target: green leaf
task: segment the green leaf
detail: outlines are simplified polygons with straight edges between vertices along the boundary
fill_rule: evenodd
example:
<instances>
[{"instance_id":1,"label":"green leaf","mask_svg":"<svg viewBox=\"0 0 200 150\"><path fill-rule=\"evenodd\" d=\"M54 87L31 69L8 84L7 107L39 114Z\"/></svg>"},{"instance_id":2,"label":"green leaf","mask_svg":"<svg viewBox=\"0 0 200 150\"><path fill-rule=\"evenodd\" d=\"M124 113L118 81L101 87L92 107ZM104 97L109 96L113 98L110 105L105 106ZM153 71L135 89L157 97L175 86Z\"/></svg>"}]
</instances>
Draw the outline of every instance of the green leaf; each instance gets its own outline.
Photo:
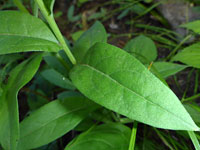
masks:
<instances>
[{"instance_id":1,"label":"green leaf","mask_svg":"<svg viewBox=\"0 0 200 150\"><path fill-rule=\"evenodd\" d=\"M200 20L196 20L196 21L191 22L181 25L180 27L186 28L193 31L194 32L198 34L200 33L200 27L199 29L200 24Z\"/></svg>"},{"instance_id":2,"label":"green leaf","mask_svg":"<svg viewBox=\"0 0 200 150\"><path fill-rule=\"evenodd\" d=\"M184 104L184 106L191 116L195 122L196 123L198 123L199 125L200 121L200 109L198 105L186 104Z\"/></svg>"},{"instance_id":3,"label":"green leaf","mask_svg":"<svg viewBox=\"0 0 200 150\"><path fill-rule=\"evenodd\" d=\"M182 65L174 63L166 62L156 62L154 63L153 64L153 65L157 70L163 78L166 78L179 72L185 69L186 68L188 67L186 65Z\"/></svg>"},{"instance_id":4,"label":"green leaf","mask_svg":"<svg viewBox=\"0 0 200 150\"><path fill-rule=\"evenodd\" d=\"M133 119L155 127L167 129L182 130L200 130L195 124L174 93L148 70L135 58L131 55L124 51L116 47L103 43L98 43L93 46L88 52L86 56L83 60L81 64L75 66L70 73L70 77L75 86L86 96L90 99L103 106L114 111Z\"/></svg>"},{"instance_id":5,"label":"green leaf","mask_svg":"<svg viewBox=\"0 0 200 150\"><path fill-rule=\"evenodd\" d=\"M79 31L72 33L71 36L73 40L73 41L77 41L84 32L84 30L79 30Z\"/></svg>"},{"instance_id":6,"label":"green leaf","mask_svg":"<svg viewBox=\"0 0 200 150\"><path fill-rule=\"evenodd\" d=\"M0 14L0 21L1 19L0 28L0 54L4 54L21 52L36 51L41 51L56 52L61 49L60 44L59 46L58 42L51 31L44 22L37 18L28 14L16 11L1 11Z\"/></svg>"},{"instance_id":7,"label":"green leaf","mask_svg":"<svg viewBox=\"0 0 200 150\"><path fill-rule=\"evenodd\" d=\"M143 35L141 35L129 41L124 48L127 51L137 58L142 62L146 62L146 60L147 59L148 60L147 63L148 63L155 60L157 56L157 50L155 45L153 41L149 38ZM143 58L147 58L145 59Z\"/></svg>"},{"instance_id":8,"label":"green leaf","mask_svg":"<svg viewBox=\"0 0 200 150\"><path fill-rule=\"evenodd\" d=\"M34 75L38 69L41 61L42 60L42 56L43 55L39 54L23 62L16 67L11 71L10 76L8 80L7 85L4 87L2 96L0 98L0 127L1 125L0 132L0 142L5 150L15 150L16 148L19 137L19 117L18 108L17 95L19 90L32 79Z\"/></svg>"},{"instance_id":9,"label":"green leaf","mask_svg":"<svg viewBox=\"0 0 200 150\"><path fill-rule=\"evenodd\" d=\"M55 1L56 0L43 0L44 3L47 10L49 14L53 14L53 8Z\"/></svg>"},{"instance_id":10,"label":"green leaf","mask_svg":"<svg viewBox=\"0 0 200 150\"><path fill-rule=\"evenodd\" d=\"M83 97L72 97L62 100L56 100L47 104L34 112L28 117L20 123L20 137L18 149L20 150L24 150L36 148L43 145L47 144L62 136L74 128L91 112L98 108L99 106L94 103Z\"/></svg>"},{"instance_id":11,"label":"green leaf","mask_svg":"<svg viewBox=\"0 0 200 150\"><path fill-rule=\"evenodd\" d=\"M179 61L188 65L191 66L198 68L200 68L200 43L197 43L192 45L188 47L187 47L177 54L172 58L172 61Z\"/></svg>"},{"instance_id":12,"label":"green leaf","mask_svg":"<svg viewBox=\"0 0 200 150\"><path fill-rule=\"evenodd\" d=\"M50 56L52 55L48 56L45 56L44 59L47 64L54 69L63 75L66 76L68 75L68 72L66 68L60 60L54 56Z\"/></svg>"},{"instance_id":13,"label":"green leaf","mask_svg":"<svg viewBox=\"0 0 200 150\"><path fill-rule=\"evenodd\" d=\"M107 40L107 35L104 27L101 23L97 21L93 26L82 35L81 36L75 43L74 48L73 46L73 51L72 51L78 63L83 59L89 48L95 44L97 42L106 42Z\"/></svg>"},{"instance_id":14,"label":"green leaf","mask_svg":"<svg viewBox=\"0 0 200 150\"><path fill-rule=\"evenodd\" d=\"M127 150L128 148L131 131L127 126L121 124L113 123L111 124L106 124L100 125L96 127L89 131L87 131L78 136L78 138L72 141L65 149L66 150L95 150L93 149L100 150Z\"/></svg>"},{"instance_id":15,"label":"green leaf","mask_svg":"<svg viewBox=\"0 0 200 150\"><path fill-rule=\"evenodd\" d=\"M74 5L71 5L68 10L67 16L69 21L72 22L73 22L77 21L81 19L81 16L80 15L74 16Z\"/></svg>"},{"instance_id":16,"label":"green leaf","mask_svg":"<svg viewBox=\"0 0 200 150\"><path fill-rule=\"evenodd\" d=\"M74 90L75 88L71 82L71 81L61 74L55 70L53 69L48 69L44 71L40 74L46 79L46 80L53 84L63 88L65 89L69 89Z\"/></svg>"}]
</instances>

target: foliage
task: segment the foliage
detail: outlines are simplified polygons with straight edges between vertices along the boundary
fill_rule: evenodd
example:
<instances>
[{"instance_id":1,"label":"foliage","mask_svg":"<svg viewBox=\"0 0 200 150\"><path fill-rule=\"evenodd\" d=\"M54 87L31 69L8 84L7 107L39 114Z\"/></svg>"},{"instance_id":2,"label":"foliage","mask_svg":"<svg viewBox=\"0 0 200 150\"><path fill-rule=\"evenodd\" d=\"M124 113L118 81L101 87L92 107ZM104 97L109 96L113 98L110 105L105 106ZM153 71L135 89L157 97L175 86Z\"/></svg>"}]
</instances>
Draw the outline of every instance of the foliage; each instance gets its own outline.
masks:
<instances>
[{"instance_id":1,"label":"foliage","mask_svg":"<svg viewBox=\"0 0 200 150\"><path fill-rule=\"evenodd\" d=\"M54 19L53 7L56 0L39 0L31 1L33 15L32 16L20 0L14 1L20 11L10 10L0 11L0 136L0 145L4 150L51 149L58 149L57 144L64 135L72 133L73 137L61 148L67 150L82 150L89 149L106 150L145 149L158 149L153 141L149 140L149 133L154 134L165 144L159 148L180 149L186 150L189 146L182 142L189 137L197 150L200 148L198 141L200 137L196 131L200 131L199 126L200 122L199 118L200 112L199 105L194 102L190 103L184 103L195 99L200 96L198 93L200 60L199 42L194 42L188 46L183 45L186 38L178 44L177 35L168 29L136 23L135 27L159 33L149 34L145 32L136 36L129 35L130 39L122 49L107 43L109 35L100 21L96 21L88 30L84 31L84 20L80 13L75 15L75 4L69 6L67 17L69 22L73 23L83 21L82 29L71 35L74 41L72 48L68 45L69 41L64 39ZM149 12L165 26L165 21L153 9L160 3L154 3L150 0L133 2L120 0L110 3L120 5L120 9L115 9L110 15L108 10L104 8L88 17L88 21L99 19L106 20L117 12L116 16L119 20L123 19L131 12L137 14L136 20ZM180 100L169 87L165 79L173 75L176 79L176 74L192 67L191 74L196 70L194 96L186 98L187 88ZM192 35L199 35L199 20L180 26L191 30ZM174 48L166 58L160 60L157 49L161 47L168 48ZM21 108L19 108L21 101L28 104L29 109L23 116L20 112ZM136 138L136 133L143 129L144 139ZM83 0L78 0L79 7L91 1ZM177 135L181 142L170 135L170 130L174 130L173 134ZM133 25L133 21L125 23ZM134 124L131 132L130 124ZM180 65L177 61L184 63ZM22 98L24 92L26 96ZM166 130L159 130L157 128Z\"/></svg>"}]
</instances>

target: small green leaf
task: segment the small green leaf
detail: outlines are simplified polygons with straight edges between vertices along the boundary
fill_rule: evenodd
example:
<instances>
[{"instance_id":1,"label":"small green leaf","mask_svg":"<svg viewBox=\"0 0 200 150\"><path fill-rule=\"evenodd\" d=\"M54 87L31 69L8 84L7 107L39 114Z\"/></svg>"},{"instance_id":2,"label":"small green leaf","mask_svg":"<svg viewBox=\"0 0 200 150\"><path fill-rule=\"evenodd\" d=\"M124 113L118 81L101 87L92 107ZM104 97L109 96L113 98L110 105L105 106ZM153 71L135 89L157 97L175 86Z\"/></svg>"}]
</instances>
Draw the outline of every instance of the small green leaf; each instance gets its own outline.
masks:
<instances>
[{"instance_id":1,"label":"small green leaf","mask_svg":"<svg viewBox=\"0 0 200 150\"><path fill-rule=\"evenodd\" d=\"M81 19L81 16L80 15L74 16L74 5L71 5L68 10L67 16L69 21L72 22L73 22L77 21Z\"/></svg>"},{"instance_id":2,"label":"small green leaf","mask_svg":"<svg viewBox=\"0 0 200 150\"><path fill-rule=\"evenodd\" d=\"M73 33L71 36L73 40L73 41L77 41L84 32L84 30L80 30L78 31Z\"/></svg>"},{"instance_id":3,"label":"small green leaf","mask_svg":"<svg viewBox=\"0 0 200 150\"><path fill-rule=\"evenodd\" d=\"M157 56L157 50L155 45L153 41L149 38L143 35L141 35L129 41L124 48L127 51L137 58L142 62L144 63L148 63L155 60ZM146 59L144 59L145 57ZM147 62L146 61L147 59Z\"/></svg>"},{"instance_id":4,"label":"small green leaf","mask_svg":"<svg viewBox=\"0 0 200 150\"><path fill-rule=\"evenodd\" d=\"M66 68L60 60L54 56L50 56L52 55L48 56L44 56L44 59L47 64L54 69L63 75L66 76L68 75L68 72Z\"/></svg>"},{"instance_id":5,"label":"small green leaf","mask_svg":"<svg viewBox=\"0 0 200 150\"><path fill-rule=\"evenodd\" d=\"M46 80L53 84L63 88L66 89L74 90L75 88L71 82L71 81L61 74L55 70L53 69L48 69L44 71L40 74L46 79Z\"/></svg>"},{"instance_id":6,"label":"small green leaf","mask_svg":"<svg viewBox=\"0 0 200 150\"><path fill-rule=\"evenodd\" d=\"M66 150L127 150L128 148L131 131L127 126L120 124L114 123L110 123L112 124L106 124L100 125L90 130L85 132L80 135L68 145L65 149Z\"/></svg>"},{"instance_id":7,"label":"small green leaf","mask_svg":"<svg viewBox=\"0 0 200 150\"><path fill-rule=\"evenodd\" d=\"M41 51L56 52L61 49L60 45L51 31L44 22L37 18L28 14L16 11L1 11L0 14L0 21L1 19L0 28L0 55L5 54L22 52L35 51Z\"/></svg>"},{"instance_id":8,"label":"small green leaf","mask_svg":"<svg viewBox=\"0 0 200 150\"><path fill-rule=\"evenodd\" d=\"M41 61L42 59L42 55L40 54L23 62L16 67L12 70L6 86L4 87L2 95L0 98L0 127L1 125L0 132L0 142L4 149L9 150L15 150L19 139L19 117L18 108L17 95L19 90L32 79L34 75L38 69Z\"/></svg>"},{"instance_id":9,"label":"small green leaf","mask_svg":"<svg viewBox=\"0 0 200 150\"><path fill-rule=\"evenodd\" d=\"M54 7L55 0L43 0L44 3L49 14L53 14L53 5Z\"/></svg>"},{"instance_id":10,"label":"small green leaf","mask_svg":"<svg viewBox=\"0 0 200 150\"><path fill-rule=\"evenodd\" d=\"M105 107L128 117L131 119L136 120L155 127L167 129L182 130L199 130L179 100L173 92L157 78L152 74L136 59L131 55L124 51L116 47L103 43L97 43L89 50L86 56L83 60L81 64L75 66L70 73L70 77L75 86L86 96L90 99L101 105Z\"/></svg>"},{"instance_id":11,"label":"small green leaf","mask_svg":"<svg viewBox=\"0 0 200 150\"><path fill-rule=\"evenodd\" d=\"M198 34L200 34L200 27L199 29L200 25L200 20L196 20L196 21L191 22L181 25L180 27L186 28L193 31L194 32Z\"/></svg>"},{"instance_id":12,"label":"small green leaf","mask_svg":"<svg viewBox=\"0 0 200 150\"><path fill-rule=\"evenodd\" d=\"M84 33L83 34L75 43L74 48L73 46L73 51L72 51L78 63L79 62L83 59L83 58L87 52L89 48L95 44L97 42L106 42L107 40L107 35L104 27L101 23L97 21L91 28Z\"/></svg>"},{"instance_id":13,"label":"small green leaf","mask_svg":"<svg viewBox=\"0 0 200 150\"><path fill-rule=\"evenodd\" d=\"M189 66L177 64L176 63L164 62L156 62L154 63L153 64L153 65L157 70L163 78L166 78L179 72L183 70Z\"/></svg>"},{"instance_id":14,"label":"small green leaf","mask_svg":"<svg viewBox=\"0 0 200 150\"><path fill-rule=\"evenodd\" d=\"M94 103L86 98L82 97L71 97L66 99L60 100L56 100L45 105L39 109L34 112L28 117L20 123L20 138L18 148L20 150L24 150L36 148L49 143L62 136L74 128L91 112L98 108L99 106Z\"/></svg>"},{"instance_id":15,"label":"small green leaf","mask_svg":"<svg viewBox=\"0 0 200 150\"><path fill-rule=\"evenodd\" d=\"M188 65L191 66L198 68L200 68L200 43L196 43L192 45L188 47L187 47L180 52L172 58L172 61L179 61Z\"/></svg>"}]
</instances>

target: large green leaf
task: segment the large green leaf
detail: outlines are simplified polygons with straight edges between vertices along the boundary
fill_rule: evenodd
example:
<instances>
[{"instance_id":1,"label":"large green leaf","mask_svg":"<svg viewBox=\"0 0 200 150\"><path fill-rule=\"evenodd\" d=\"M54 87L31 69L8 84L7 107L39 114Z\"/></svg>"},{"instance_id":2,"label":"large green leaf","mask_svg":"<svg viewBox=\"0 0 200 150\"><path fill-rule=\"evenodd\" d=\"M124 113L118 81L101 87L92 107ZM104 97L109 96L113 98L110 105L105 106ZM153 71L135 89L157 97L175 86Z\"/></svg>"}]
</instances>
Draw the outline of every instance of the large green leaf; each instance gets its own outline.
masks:
<instances>
[{"instance_id":1,"label":"large green leaf","mask_svg":"<svg viewBox=\"0 0 200 150\"><path fill-rule=\"evenodd\" d=\"M131 132L130 128L127 127L127 126L120 124L113 123L111 124L106 124L100 125L94 128L90 131L89 132L87 131L79 136L66 147L65 150L128 150L129 143Z\"/></svg>"},{"instance_id":2,"label":"large green leaf","mask_svg":"<svg viewBox=\"0 0 200 150\"><path fill-rule=\"evenodd\" d=\"M98 21L88 30L76 41L74 46L73 49L73 53L77 61L78 62L79 62L83 59L89 48L95 44L97 42L106 42L107 40L107 35L103 25L99 22Z\"/></svg>"},{"instance_id":3,"label":"large green leaf","mask_svg":"<svg viewBox=\"0 0 200 150\"><path fill-rule=\"evenodd\" d=\"M188 29L189 29L198 34L200 34L200 27L199 29L200 24L200 20L195 20L197 21L190 22L182 25L180 26Z\"/></svg>"},{"instance_id":4,"label":"large green leaf","mask_svg":"<svg viewBox=\"0 0 200 150\"><path fill-rule=\"evenodd\" d=\"M86 98L82 97L71 97L61 100L56 100L47 104L31 114L31 115L21 122L20 127L20 137L18 149L21 150L25 150L39 147L40 146L47 144L52 141L62 136L66 133L71 130L75 127L91 112L98 108L99 106L94 103Z\"/></svg>"},{"instance_id":5,"label":"large green leaf","mask_svg":"<svg viewBox=\"0 0 200 150\"><path fill-rule=\"evenodd\" d=\"M153 65L157 70L163 78L166 78L179 72L185 69L186 68L188 67L186 65L182 65L174 63L166 62L156 62L154 63L153 64Z\"/></svg>"},{"instance_id":6,"label":"large green leaf","mask_svg":"<svg viewBox=\"0 0 200 150\"><path fill-rule=\"evenodd\" d=\"M0 98L0 142L5 150L15 150L16 148L19 137L19 118L17 96L19 90L27 83L31 80L38 69L41 61L42 59L42 55L40 54L27 60L20 64L11 71L10 76L7 83L4 87L2 96Z\"/></svg>"},{"instance_id":7,"label":"large green leaf","mask_svg":"<svg viewBox=\"0 0 200 150\"><path fill-rule=\"evenodd\" d=\"M192 45L188 47L187 47L180 52L171 59L174 61L179 61L188 65L191 66L198 68L200 68L200 43L197 43Z\"/></svg>"},{"instance_id":8,"label":"large green leaf","mask_svg":"<svg viewBox=\"0 0 200 150\"><path fill-rule=\"evenodd\" d=\"M151 73L135 58L131 55L124 51L116 47L103 43L98 43L93 46L88 52L86 56L83 60L81 64L75 66L70 73L70 76L75 86L86 96L97 103L107 108L126 116L130 118L150 125L156 127L168 129L183 130L200 130L195 124L174 93L165 85L157 78Z\"/></svg>"},{"instance_id":9,"label":"large green leaf","mask_svg":"<svg viewBox=\"0 0 200 150\"><path fill-rule=\"evenodd\" d=\"M141 35L129 41L124 48L127 51L144 63L148 63L155 60L157 56L157 50L155 45L153 41L149 38L143 35Z\"/></svg>"},{"instance_id":10,"label":"large green leaf","mask_svg":"<svg viewBox=\"0 0 200 150\"><path fill-rule=\"evenodd\" d=\"M4 54L21 52L34 51L41 51L56 52L61 49L60 44L59 46L58 42L51 31L44 22L37 18L28 14L16 11L1 11L0 14L0 21L1 19L0 28L0 54Z\"/></svg>"}]
</instances>

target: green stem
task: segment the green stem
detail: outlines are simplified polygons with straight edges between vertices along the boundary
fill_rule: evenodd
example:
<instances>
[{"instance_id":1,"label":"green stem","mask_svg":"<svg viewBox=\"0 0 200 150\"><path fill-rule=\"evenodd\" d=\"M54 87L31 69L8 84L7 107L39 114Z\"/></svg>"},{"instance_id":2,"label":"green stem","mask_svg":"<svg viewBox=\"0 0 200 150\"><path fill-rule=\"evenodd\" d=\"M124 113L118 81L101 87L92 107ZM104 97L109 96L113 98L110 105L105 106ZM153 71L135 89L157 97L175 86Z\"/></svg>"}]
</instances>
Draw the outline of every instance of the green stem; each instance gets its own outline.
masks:
<instances>
[{"instance_id":1,"label":"green stem","mask_svg":"<svg viewBox=\"0 0 200 150\"><path fill-rule=\"evenodd\" d=\"M194 146L196 150L200 150L200 145L198 140L194 132L192 131L188 131L188 133L190 137L190 139L191 139Z\"/></svg>"},{"instance_id":2,"label":"green stem","mask_svg":"<svg viewBox=\"0 0 200 150\"><path fill-rule=\"evenodd\" d=\"M130 141L129 148L128 150L134 150L136 138L137 128L138 122L136 121L134 121L132 130L131 137Z\"/></svg>"},{"instance_id":3,"label":"green stem","mask_svg":"<svg viewBox=\"0 0 200 150\"><path fill-rule=\"evenodd\" d=\"M38 17L38 6L36 2L34 0L33 3L33 13L35 17Z\"/></svg>"},{"instance_id":4,"label":"green stem","mask_svg":"<svg viewBox=\"0 0 200 150\"><path fill-rule=\"evenodd\" d=\"M69 58L72 63L72 64L76 64L76 59L74 57L66 44L66 43L56 23L54 19L52 14L49 14L47 10L46 9L45 4L44 6L43 0L35 0L39 7L42 13L49 24L51 28L58 40L62 46L65 52Z\"/></svg>"},{"instance_id":5,"label":"green stem","mask_svg":"<svg viewBox=\"0 0 200 150\"><path fill-rule=\"evenodd\" d=\"M27 13L29 13L29 12L21 2L20 0L13 0L14 4L17 6L20 11Z\"/></svg>"},{"instance_id":6,"label":"green stem","mask_svg":"<svg viewBox=\"0 0 200 150\"><path fill-rule=\"evenodd\" d=\"M192 35L189 35L185 37L174 49L166 58L166 60L169 60L177 51L186 41L192 37Z\"/></svg>"}]
</instances>

